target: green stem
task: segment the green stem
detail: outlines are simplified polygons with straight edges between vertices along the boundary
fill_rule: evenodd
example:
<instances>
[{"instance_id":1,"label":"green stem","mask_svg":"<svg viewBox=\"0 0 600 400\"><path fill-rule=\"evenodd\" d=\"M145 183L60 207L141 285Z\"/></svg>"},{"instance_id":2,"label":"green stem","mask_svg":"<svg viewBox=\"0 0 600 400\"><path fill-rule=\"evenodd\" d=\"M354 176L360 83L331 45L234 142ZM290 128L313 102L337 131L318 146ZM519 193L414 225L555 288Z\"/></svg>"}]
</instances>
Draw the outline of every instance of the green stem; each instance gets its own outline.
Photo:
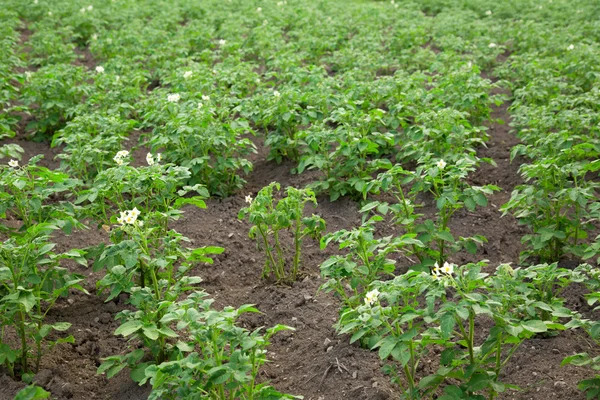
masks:
<instances>
[{"instance_id":1,"label":"green stem","mask_svg":"<svg viewBox=\"0 0 600 400\"><path fill-rule=\"evenodd\" d=\"M475 315L472 309L469 309L469 339L468 343L469 347L469 355L471 364L473 365L475 364L474 353L474 319Z\"/></svg>"},{"instance_id":2,"label":"green stem","mask_svg":"<svg viewBox=\"0 0 600 400\"><path fill-rule=\"evenodd\" d=\"M258 223L257 227L261 236L263 240L268 259L268 262L270 262L272 266L273 270L277 269L276 268L276 265L274 257L269 247L269 243L266 234L260 225ZM263 271L263 278L267 277L270 271L269 270L267 266Z\"/></svg>"},{"instance_id":3,"label":"green stem","mask_svg":"<svg viewBox=\"0 0 600 400\"><path fill-rule=\"evenodd\" d=\"M301 250L300 245L300 232L301 220L300 218L301 214L301 210L297 210L296 226L294 239L295 251L293 265L292 275L291 280L295 281L297 277L300 259L300 254Z\"/></svg>"},{"instance_id":4,"label":"green stem","mask_svg":"<svg viewBox=\"0 0 600 400\"><path fill-rule=\"evenodd\" d=\"M20 312L19 310L20 320L19 322L20 326L20 333L22 350L21 359L22 370L22 374L28 373L27 346L25 327L25 313L22 305L19 306Z\"/></svg>"},{"instance_id":5,"label":"green stem","mask_svg":"<svg viewBox=\"0 0 600 400\"><path fill-rule=\"evenodd\" d=\"M273 234L275 242L275 246L277 253L279 262L276 266L277 269L278 279L282 280L285 279L285 273L284 266L285 260L283 250L282 250L279 238L278 231L274 229Z\"/></svg>"}]
</instances>

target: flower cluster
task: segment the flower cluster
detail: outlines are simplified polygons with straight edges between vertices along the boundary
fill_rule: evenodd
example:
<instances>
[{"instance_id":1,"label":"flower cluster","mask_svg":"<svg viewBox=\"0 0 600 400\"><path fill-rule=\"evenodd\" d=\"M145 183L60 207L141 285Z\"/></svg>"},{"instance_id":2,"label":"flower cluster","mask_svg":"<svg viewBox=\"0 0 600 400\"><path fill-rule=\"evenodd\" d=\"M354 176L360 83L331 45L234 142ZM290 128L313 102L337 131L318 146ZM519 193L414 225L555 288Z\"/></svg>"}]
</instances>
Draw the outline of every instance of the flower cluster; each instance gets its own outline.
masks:
<instances>
[{"instance_id":1,"label":"flower cluster","mask_svg":"<svg viewBox=\"0 0 600 400\"><path fill-rule=\"evenodd\" d=\"M443 276L450 276L454 273L454 269L455 265L447 262L444 262L443 266L440 268L439 264L436 262L434 265L433 272L432 270L432 275L434 279L438 279L442 277Z\"/></svg>"},{"instance_id":2,"label":"flower cluster","mask_svg":"<svg viewBox=\"0 0 600 400\"><path fill-rule=\"evenodd\" d=\"M151 153L147 153L146 157L146 161L149 166L151 166L161 161L162 160L162 156L161 153L157 153L155 158Z\"/></svg>"},{"instance_id":3,"label":"flower cluster","mask_svg":"<svg viewBox=\"0 0 600 400\"><path fill-rule=\"evenodd\" d=\"M129 155L129 151L124 150L120 150L122 151L117 152L114 158L113 159L117 165L123 165L125 161L123 160Z\"/></svg>"},{"instance_id":4,"label":"flower cluster","mask_svg":"<svg viewBox=\"0 0 600 400\"><path fill-rule=\"evenodd\" d=\"M143 222L140 220L139 222L137 219L141 213L138 209L134 207L132 210L129 210L120 212L120 216L121 217L117 218L117 222L122 225L135 225L142 226Z\"/></svg>"},{"instance_id":5,"label":"flower cluster","mask_svg":"<svg viewBox=\"0 0 600 400\"><path fill-rule=\"evenodd\" d=\"M97 73L104 73L105 71L105 69L101 66L97 66L95 69Z\"/></svg>"},{"instance_id":6,"label":"flower cluster","mask_svg":"<svg viewBox=\"0 0 600 400\"><path fill-rule=\"evenodd\" d=\"M19 162L17 160L11 159L8 163L9 166L13 168L17 168L19 166Z\"/></svg>"},{"instance_id":7,"label":"flower cluster","mask_svg":"<svg viewBox=\"0 0 600 400\"><path fill-rule=\"evenodd\" d=\"M193 73L192 71L185 71L183 75L184 80L185 79L189 79L188 78L192 77Z\"/></svg>"},{"instance_id":8,"label":"flower cluster","mask_svg":"<svg viewBox=\"0 0 600 400\"><path fill-rule=\"evenodd\" d=\"M180 99L180 95L178 94L169 94L167 98L168 101L174 103L179 101Z\"/></svg>"},{"instance_id":9,"label":"flower cluster","mask_svg":"<svg viewBox=\"0 0 600 400\"><path fill-rule=\"evenodd\" d=\"M380 293L377 289L373 289L373 290L366 293L364 301L366 306L370 307L377 301L380 294Z\"/></svg>"}]
</instances>

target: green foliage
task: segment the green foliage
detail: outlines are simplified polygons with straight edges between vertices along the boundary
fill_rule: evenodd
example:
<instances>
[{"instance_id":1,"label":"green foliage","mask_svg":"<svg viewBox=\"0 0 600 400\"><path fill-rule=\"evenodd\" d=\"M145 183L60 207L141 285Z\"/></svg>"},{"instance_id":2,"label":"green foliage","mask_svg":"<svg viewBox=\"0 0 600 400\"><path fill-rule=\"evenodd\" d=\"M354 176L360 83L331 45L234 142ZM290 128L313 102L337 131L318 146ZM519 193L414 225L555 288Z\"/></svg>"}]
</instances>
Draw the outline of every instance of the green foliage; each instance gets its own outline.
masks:
<instances>
[{"instance_id":1,"label":"green foliage","mask_svg":"<svg viewBox=\"0 0 600 400\"><path fill-rule=\"evenodd\" d=\"M13 400L34 400L47 399L50 395L50 393L45 391L45 390L38 386L30 385L19 391Z\"/></svg>"},{"instance_id":2,"label":"green foliage","mask_svg":"<svg viewBox=\"0 0 600 400\"><path fill-rule=\"evenodd\" d=\"M44 135L48 135L65 126L66 122L73 118L76 107L91 90L85 82L85 73L83 68L64 64L56 64L41 68L32 75L23 89L22 100L28 107L35 119L27 125L26 129Z\"/></svg>"},{"instance_id":3,"label":"green foliage","mask_svg":"<svg viewBox=\"0 0 600 400\"><path fill-rule=\"evenodd\" d=\"M52 251L56 244L50 242L50 234L59 227L48 223L40 223L27 228L20 235L4 241L0 244L0 324L2 328L0 339L0 364L4 366L12 376L24 376L39 369L42 354L46 349L60 343L74 343L73 335L52 340L48 336L53 331L62 332L68 330L72 324L64 322L45 323L46 316L59 298L67 296L72 289L87 293L80 284L84 278L69 272L66 268L60 266L60 259L71 258L87 266L82 250L72 250L63 254L56 254ZM16 332L19 342L7 340L10 331Z\"/></svg>"},{"instance_id":4,"label":"green foliage","mask_svg":"<svg viewBox=\"0 0 600 400\"><path fill-rule=\"evenodd\" d=\"M36 165L43 156L37 156L30 159L28 164L21 166L14 160L15 166L5 165L0 165L0 217L4 219L9 215L22 222L20 229L25 230L39 223L51 223L60 227L67 233L71 233L74 228L80 228L84 226L77 220L80 208L67 201L61 201L50 204L51 200L72 193L77 187L79 182L71 178L66 174ZM14 228L1 224L0 230L10 231Z\"/></svg>"},{"instance_id":5,"label":"green foliage","mask_svg":"<svg viewBox=\"0 0 600 400\"><path fill-rule=\"evenodd\" d=\"M260 399L277 398L284 399L303 398L283 394L264 383L258 383L259 368L266 362L266 348L272 335L280 331L294 329L280 325L267 329L263 335L260 328L253 331L249 331L236 325L237 320L243 313L258 312L252 305L244 305L236 309L228 306L220 312L211 308L212 300L206 298L206 294L202 292L195 292L186 299L169 307L161 321L177 324L178 329L184 330L190 339L181 338L176 345L178 356L172 360L146 369L146 376L141 382L150 381L153 389L149 399L191 399L199 397L222 399L230 398L243 399Z\"/></svg>"},{"instance_id":6,"label":"green foliage","mask_svg":"<svg viewBox=\"0 0 600 400\"><path fill-rule=\"evenodd\" d=\"M351 341L360 341L364 346L378 350L379 358L393 362L383 369L392 375L392 381L401 387L406 398L413 399L430 398L442 387L446 399L463 398L484 399L483 393L487 393L490 400L513 386L500 381L501 371L524 340L540 333L564 329L564 325L552 320L538 319L523 320L519 310L531 302L528 293L515 296L510 292L505 291L503 285L512 284L513 276L502 266L493 276L480 272L485 262L458 267L447 264L432 274L416 271L411 271L387 281L373 281L362 302L352 305L343 311L337 326L339 333L352 333ZM434 347L442 348L439 368L433 374L419 378L417 370L422 358L429 355ZM484 318L492 321L491 329L484 331L474 320ZM483 342L477 343L474 338L484 336Z\"/></svg>"},{"instance_id":7,"label":"green foliage","mask_svg":"<svg viewBox=\"0 0 600 400\"><path fill-rule=\"evenodd\" d=\"M407 234L413 235L422 245L413 247L411 253L419 259L411 268L428 272L435 264L442 265L454 254L463 249L475 255L478 245L488 241L482 235L455 238L450 229L450 223L454 214L464 208L472 212L478 207L485 207L488 203L487 196L501 189L494 185L476 186L468 184L466 180L468 173L474 171L479 159L474 156L453 156L458 160L433 159L429 157L419 160L421 164L413 171L408 171L397 165L379 176L375 182L377 189L393 194L397 201L393 204L378 202L372 202L364 206L361 211L366 212L373 210L383 214L391 213L395 223L401 226ZM423 215L415 212L418 206L417 197L423 194L431 195L436 204L437 220L423 219ZM404 189L410 184L408 190Z\"/></svg>"},{"instance_id":8,"label":"green foliage","mask_svg":"<svg viewBox=\"0 0 600 400\"><path fill-rule=\"evenodd\" d=\"M342 230L328 234L320 240L322 250L331 242L339 242L339 250L347 251L347 255L334 255L320 265L322 277L327 280L320 289L327 291L334 291L342 300L345 306L355 306L361 302L367 288L374 280L394 273L396 261L390 257L397 254L407 253L416 248L420 248L424 245L412 234L407 234L400 237L387 236L380 239L374 237L376 223L383 219L378 216L374 216L359 227L349 230Z\"/></svg>"},{"instance_id":9,"label":"green foliage","mask_svg":"<svg viewBox=\"0 0 600 400\"><path fill-rule=\"evenodd\" d=\"M275 202L280 186L278 182L274 182L259 191L255 199L252 199L250 195L246 196L246 201L250 205L240 210L238 218L243 219L247 218L252 225L249 232L249 237L257 242L258 246L265 250L266 258L262 276L266 278L273 274L277 280L292 282L296 280L300 269L302 240L307 236L319 241L325 228L325 221L320 217L314 214L310 217L304 217L304 208L307 203L312 203L316 208L317 204L314 192L309 189L297 189L293 187L287 187L285 197ZM282 234L285 230L290 233L293 243L293 251L289 252L282 243ZM288 263L288 252L292 258L291 267L285 268Z\"/></svg>"}]
</instances>

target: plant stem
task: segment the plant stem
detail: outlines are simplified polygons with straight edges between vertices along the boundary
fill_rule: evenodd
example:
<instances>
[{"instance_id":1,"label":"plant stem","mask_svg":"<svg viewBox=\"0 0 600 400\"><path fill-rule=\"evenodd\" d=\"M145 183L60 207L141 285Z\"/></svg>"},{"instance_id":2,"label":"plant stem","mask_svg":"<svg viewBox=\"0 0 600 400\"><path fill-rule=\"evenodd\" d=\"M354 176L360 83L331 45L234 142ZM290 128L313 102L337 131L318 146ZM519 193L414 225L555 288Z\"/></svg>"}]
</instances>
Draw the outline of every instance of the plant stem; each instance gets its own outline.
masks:
<instances>
[{"instance_id":1,"label":"plant stem","mask_svg":"<svg viewBox=\"0 0 600 400\"><path fill-rule=\"evenodd\" d=\"M475 364L474 353L474 319L475 315L472 309L469 309L469 341L468 339L469 353L470 362L473 366Z\"/></svg>"},{"instance_id":2,"label":"plant stem","mask_svg":"<svg viewBox=\"0 0 600 400\"><path fill-rule=\"evenodd\" d=\"M20 318L20 331L22 351L21 358L22 374L28 373L27 346L26 336L25 329L25 313L22 305L19 306L20 312L19 310Z\"/></svg>"},{"instance_id":3,"label":"plant stem","mask_svg":"<svg viewBox=\"0 0 600 400\"><path fill-rule=\"evenodd\" d=\"M263 240L268 259L268 262L270 262L274 271L275 271L277 275L276 269L276 265L275 260L271 251L269 247L269 243L266 234L259 223L257 226ZM269 272L270 272L268 268L265 268L263 272L263 278L267 277Z\"/></svg>"},{"instance_id":4,"label":"plant stem","mask_svg":"<svg viewBox=\"0 0 600 400\"><path fill-rule=\"evenodd\" d=\"M295 250L293 265L292 275L291 280L295 281L297 277L298 270L300 258L300 240L301 210L298 208L297 213L295 232L294 238Z\"/></svg>"}]
</instances>

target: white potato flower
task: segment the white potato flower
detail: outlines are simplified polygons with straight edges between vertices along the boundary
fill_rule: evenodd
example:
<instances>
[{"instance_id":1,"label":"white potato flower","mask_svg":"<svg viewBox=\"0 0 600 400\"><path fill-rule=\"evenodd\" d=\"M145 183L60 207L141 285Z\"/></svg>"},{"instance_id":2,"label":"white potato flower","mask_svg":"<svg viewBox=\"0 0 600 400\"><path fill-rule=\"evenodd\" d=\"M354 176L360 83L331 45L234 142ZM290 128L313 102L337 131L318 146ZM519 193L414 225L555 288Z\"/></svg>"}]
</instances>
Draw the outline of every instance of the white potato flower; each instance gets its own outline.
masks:
<instances>
[{"instance_id":1,"label":"white potato flower","mask_svg":"<svg viewBox=\"0 0 600 400\"><path fill-rule=\"evenodd\" d=\"M202 98L202 100L208 102L210 99L210 97L206 95L203 95Z\"/></svg>"},{"instance_id":2,"label":"white potato flower","mask_svg":"<svg viewBox=\"0 0 600 400\"><path fill-rule=\"evenodd\" d=\"M34 0L34 4L36 4L37 5L39 1L40 0Z\"/></svg>"},{"instance_id":3,"label":"white potato flower","mask_svg":"<svg viewBox=\"0 0 600 400\"><path fill-rule=\"evenodd\" d=\"M260 13L261 11L262 13L262 9L263 8L259 7L255 10Z\"/></svg>"},{"instance_id":4,"label":"white potato flower","mask_svg":"<svg viewBox=\"0 0 600 400\"><path fill-rule=\"evenodd\" d=\"M105 69L101 66L97 66L95 69L97 73L104 73L105 71Z\"/></svg>"},{"instance_id":5,"label":"white potato flower","mask_svg":"<svg viewBox=\"0 0 600 400\"><path fill-rule=\"evenodd\" d=\"M487 10L486 13L486 15L490 16L491 14L492 16L492 11L491 10Z\"/></svg>"},{"instance_id":6,"label":"white potato flower","mask_svg":"<svg viewBox=\"0 0 600 400\"><path fill-rule=\"evenodd\" d=\"M245 202L249 204L251 204L253 200L252 196L251 195L247 195L246 197L245 195Z\"/></svg>"},{"instance_id":7,"label":"white potato flower","mask_svg":"<svg viewBox=\"0 0 600 400\"><path fill-rule=\"evenodd\" d=\"M124 158L128 156L129 155L129 151L123 150L118 152L117 152L114 158L113 159L117 165L123 165L124 163Z\"/></svg>"},{"instance_id":8,"label":"white potato flower","mask_svg":"<svg viewBox=\"0 0 600 400\"><path fill-rule=\"evenodd\" d=\"M440 159L436 164L439 169L442 170L446 167L447 163L442 159Z\"/></svg>"},{"instance_id":9,"label":"white potato flower","mask_svg":"<svg viewBox=\"0 0 600 400\"><path fill-rule=\"evenodd\" d=\"M88 11L92 11L93 10L93 6L92 5L88 5L87 9Z\"/></svg>"},{"instance_id":10,"label":"white potato flower","mask_svg":"<svg viewBox=\"0 0 600 400\"><path fill-rule=\"evenodd\" d=\"M199 102L197 107L199 110L203 107L203 103Z\"/></svg>"},{"instance_id":11,"label":"white potato flower","mask_svg":"<svg viewBox=\"0 0 600 400\"><path fill-rule=\"evenodd\" d=\"M441 269L441 270L444 274L451 275L454 273L454 264L448 263L449 262L444 262L444 264Z\"/></svg>"},{"instance_id":12,"label":"white potato flower","mask_svg":"<svg viewBox=\"0 0 600 400\"><path fill-rule=\"evenodd\" d=\"M117 218L117 222L122 225L134 225L143 226L143 222L137 220L141 213L137 208L133 208L135 209L120 212L120 216L121 217Z\"/></svg>"},{"instance_id":13,"label":"white potato flower","mask_svg":"<svg viewBox=\"0 0 600 400\"><path fill-rule=\"evenodd\" d=\"M8 163L9 166L15 168L19 166L19 162L17 160L11 159Z\"/></svg>"},{"instance_id":14,"label":"white potato flower","mask_svg":"<svg viewBox=\"0 0 600 400\"><path fill-rule=\"evenodd\" d=\"M27 80L30 80L33 74L31 71L26 71L25 74Z\"/></svg>"},{"instance_id":15,"label":"white potato flower","mask_svg":"<svg viewBox=\"0 0 600 400\"><path fill-rule=\"evenodd\" d=\"M191 71L185 71L183 75L184 79L186 79L190 78L193 74L193 72Z\"/></svg>"},{"instance_id":16,"label":"white potato flower","mask_svg":"<svg viewBox=\"0 0 600 400\"><path fill-rule=\"evenodd\" d=\"M222 39L221 38L218 42L218 43L221 47L224 46L225 46L226 42L226 40Z\"/></svg>"},{"instance_id":17,"label":"white potato flower","mask_svg":"<svg viewBox=\"0 0 600 400\"><path fill-rule=\"evenodd\" d=\"M494 48L498 46L494 43L491 43L487 46L490 48Z\"/></svg>"},{"instance_id":18,"label":"white potato flower","mask_svg":"<svg viewBox=\"0 0 600 400\"><path fill-rule=\"evenodd\" d=\"M94 33L91 37L94 41L98 39L98 35Z\"/></svg>"},{"instance_id":19,"label":"white potato flower","mask_svg":"<svg viewBox=\"0 0 600 400\"><path fill-rule=\"evenodd\" d=\"M576 47L572 44L568 46L567 49L568 50L570 51L574 49Z\"/></svg>"},{"instance_id":20,"label":"white potato flower","mask_svg":"<svg viewBox=\"0 0 600 400\"><path fill-rule=\"evenodd\" d=\"M156 158L156 162L161 162L162 158L162 154L161 153L157 153Z\"/></svg>"},{"instance_id":21,"label":"white potato flower","mask_svg":"<svg viewBox=\"0 0 600 400\"><path fill-rule=\"evenodd\" d=\"M147 153L146 157L146 161L149 166L151 166L155 164L154 159L151 153Z\"/></svg>"},{"instance_id":22,"label":"white potato flower","mask_svg":"<svg viewBox=\"0 0 600 400\"><path fill-rule=\"evenodd\" d=\"M85 13L86 10L85 7L81 8L80 11L81 13Z\"/></svg>"},{"instance_id":23,"label":"white potato flower","mask_svg":"<svg viewBox=\"0 0 600 400\"><path fill-rule=\"evenodd\" d=\"M50 11L48 11L48 15L51 16L52 16L52 12Z\"/></svg>"},{"instance_id":24,"label":"white potato flower","mask_svg":"<svg viewBox=\"0 0 600 400\"><path fill-rule=\"evenodd\" d=\"M280 91L279 93L276 89L275 91L274 89L273 94L275 97L280 97Z\"/></svg>"},{"instance_id":25,"label":"white potato flower","mask_svg":"<svg viewBox=\"0 0 600 400\"><path fill-rule=\"evenodd\" d=\"M178 94L169 94L167 98L168 101L170 102L174 102L174 103L179 101L180 99L180 95Z\"/></svg>"},{"instance_id":26,"label":"white potato flower","mask_svg":"<svg viewBox=\"0 0 600 400\"><path fill-rule=\"evenodd\" d=\"M380 293L377 289L373 289L372 291L366 293L365 298L365 305L369 306L369 307L373 305L377 300Z\"/></svg>"}]
</instances>

